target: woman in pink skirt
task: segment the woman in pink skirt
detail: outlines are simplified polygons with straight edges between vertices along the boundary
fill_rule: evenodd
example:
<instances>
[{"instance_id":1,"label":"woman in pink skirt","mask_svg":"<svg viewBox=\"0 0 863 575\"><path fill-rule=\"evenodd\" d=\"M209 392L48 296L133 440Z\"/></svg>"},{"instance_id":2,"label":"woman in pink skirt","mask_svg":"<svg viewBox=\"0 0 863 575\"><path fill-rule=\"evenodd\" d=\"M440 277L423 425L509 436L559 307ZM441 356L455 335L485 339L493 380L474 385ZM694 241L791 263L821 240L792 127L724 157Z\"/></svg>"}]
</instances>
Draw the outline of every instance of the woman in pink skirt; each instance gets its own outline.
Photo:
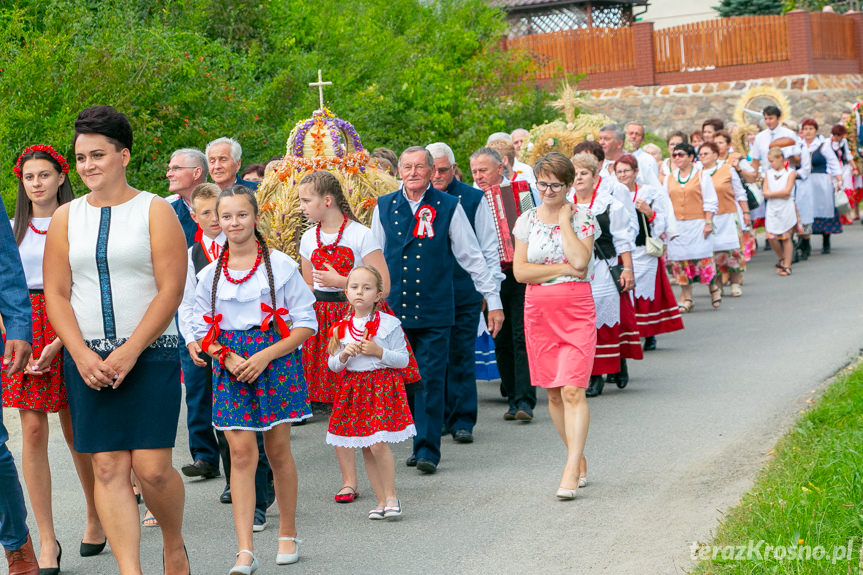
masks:
<instances>
[{"instance_id":1,"label":"woman in pink skirt","mask_svg":"<svg viewBox=\"0 0 863 575\"><path fill-rule=\"evenodd\" d=\"M599 164L593 156L579 153L572 161L560 153L549 153L533 166L543 204L522 214L514 225L515 251L513 270L517 281L527 284L524 315L525 335L532 385L547 388L551 418L567 449L567 459L556 496L561 499L574 499L578 485L578 469L588 432L589 412L585 396L593 362L596 344L595 311L590 285L594 234L598 231L589 208ZM574 181L577 203L569 203L565 197Z\"/></svg>"}]
</instances>

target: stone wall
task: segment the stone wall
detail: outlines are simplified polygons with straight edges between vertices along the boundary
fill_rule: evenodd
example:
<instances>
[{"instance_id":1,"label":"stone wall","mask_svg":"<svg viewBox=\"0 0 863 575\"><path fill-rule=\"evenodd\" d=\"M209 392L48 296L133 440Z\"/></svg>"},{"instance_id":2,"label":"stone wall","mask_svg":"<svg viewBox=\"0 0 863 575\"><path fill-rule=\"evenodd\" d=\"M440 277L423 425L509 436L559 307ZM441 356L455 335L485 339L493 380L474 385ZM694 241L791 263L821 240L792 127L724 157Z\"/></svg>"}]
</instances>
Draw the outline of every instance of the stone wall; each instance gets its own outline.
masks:
<instances>
[{"instance_id":1,"label":"stone wall","mask_svg":"<svg viewBox=\"0 0 863 575\"><path fill-rule=\"evenodd\" d=\"M671 130L682 130L688 133L701 127L703 120L714 117L723 119L726 123L734 121L733 115L738 102L751 88L765 86L779 90L789 102L791 110L787 117L798 122L805 117L813 117L823 128L837 122L841 112L850 110L850 106L863 98L863 74L825 75L815 74L776 77L732 82L718 82L661 86L629 87L587 91L582 107L591 112L603 113L619 122L636 121L644 124L647 130L663 137Z\"/></svg>"}]
</instances>

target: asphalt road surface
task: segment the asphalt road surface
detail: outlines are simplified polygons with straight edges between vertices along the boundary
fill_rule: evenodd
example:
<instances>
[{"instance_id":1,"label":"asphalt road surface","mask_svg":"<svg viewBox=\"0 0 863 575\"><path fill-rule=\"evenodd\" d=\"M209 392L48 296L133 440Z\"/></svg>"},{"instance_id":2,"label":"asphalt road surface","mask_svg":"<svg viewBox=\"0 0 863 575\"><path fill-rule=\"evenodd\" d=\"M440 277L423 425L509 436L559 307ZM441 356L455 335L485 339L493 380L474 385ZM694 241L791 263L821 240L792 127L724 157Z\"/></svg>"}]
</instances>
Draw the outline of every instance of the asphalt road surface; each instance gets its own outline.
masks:
<instances>
[{"instance_id":1,"label":"asphalt road surface","mask_svg":"<svg viewBox=\"0 0 863 575\"><path fill-rule=\"evenodd\" d=\"M680 573L688 569L691 542L708 540L723 511L737 502L767 458L766 454L826 379L858 355L863 339L860 299L863 280L863 227L857 224L834 238L832 255L820 255L820 239L813 239L813 256L786 279L775 275L773 252L758 252L746 274L743 298L726 297L719 312L711 310L706 287L696 286L695 311L684 318L686 330L659 338L658 349L630 365L631 383L624 391L607 385L603 396L590 400L591 424L586 450L590 482L575 501L561 502L554 497L566 453L549 419L543 390L533 423L506 422L497 383L480 383L480 409L474 444L460 445L444 437L438 474L426 477L402 465L410 450L406 443L394 446L399 494L405 514L401 522L371 522L365 517L375 501L361 469L358 501L342 506L332 502L340 481L334 453L325 443L326 423L321 418L294 430L294 453L299 468L300 498L297 521L302 542L300 563L279 568L275 563L278 511L271 507L266 530L254 536L262 573L572 573L649 574ZM185 535L194 574L226 574L233 563L236 546L230 506L217 503L223 480L186 480ZM53 416L50 449L54 477L56 530L65 549L62 564L64 574L108 574L118 572L108 549L96 558L82 558L76 553L83 531L83 499L70 457ZM161 537L157 528L141 528L144 573L161 573ZM173 459L177 469L189 460L185 426L181 424ZM20 430L15 412L5 411L13 454L20 456ZM39 539L31 516L34 539Z\"/></svg>"}]
</instances>

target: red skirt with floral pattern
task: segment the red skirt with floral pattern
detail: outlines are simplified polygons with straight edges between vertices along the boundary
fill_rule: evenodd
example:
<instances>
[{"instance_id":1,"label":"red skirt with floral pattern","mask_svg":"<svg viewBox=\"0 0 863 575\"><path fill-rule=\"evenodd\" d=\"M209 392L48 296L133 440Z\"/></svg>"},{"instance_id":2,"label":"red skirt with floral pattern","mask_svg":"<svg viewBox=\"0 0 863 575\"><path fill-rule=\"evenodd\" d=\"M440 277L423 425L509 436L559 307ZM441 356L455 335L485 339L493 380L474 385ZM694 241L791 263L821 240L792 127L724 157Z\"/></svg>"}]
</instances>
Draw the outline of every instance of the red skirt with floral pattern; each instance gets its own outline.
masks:
<instances>
[{"instance_id":1,"label":"red skirt with floral pattern","mask_svg":"<svg viewBox=\"0 0 863 575\"><path fill-rule=\"evenodd\" d=\"M63 377L62 349L53 360L49 372L39 376L28 375L20 372L12 376L2 373L3 407L35 410L52 413L68 407L66 389ZM32 356L38 358L46 346L54 340L56 336L47 318L44 295L40 293L30 293L32 312L33 334Z\"/></svg>"},{"instance_id":2,"label":"red skirt with floral pattern","mask_svg":"<svg viewBox=\"0 0 863 575\"><path fill-rule=\"evenodd\" d=\"M370 371L344 371L329 422L327 437L327 443L335 446L356 448L367 447L380 442L397 443L417 435L408 404L405 388L397 369L380 369Z\"/></svg>"},{"instance_id":3,"label":"red skirt with floral pattern","mask_svg":"<svg viewBox=\"0 0 863 575\"><path fill-rule=\"evenodd\" d=\"M303 368L309 391L310 400L317 402L333 403L341 386L342 373L336 373L329 369L327 348L329 341L327 334L332 324L345 318L350 312L350 304L346 302L331 302L317 301L314 305L318 323L318 332L303 344ZM406 385L420 380L419 370L412 350L408 341L408 350L410 354L409 364L406 368L394 371L401 379L402 383ZM394 315L391 309L386 302L381 302L380 311Z\"/></svg>"}]
</instances>

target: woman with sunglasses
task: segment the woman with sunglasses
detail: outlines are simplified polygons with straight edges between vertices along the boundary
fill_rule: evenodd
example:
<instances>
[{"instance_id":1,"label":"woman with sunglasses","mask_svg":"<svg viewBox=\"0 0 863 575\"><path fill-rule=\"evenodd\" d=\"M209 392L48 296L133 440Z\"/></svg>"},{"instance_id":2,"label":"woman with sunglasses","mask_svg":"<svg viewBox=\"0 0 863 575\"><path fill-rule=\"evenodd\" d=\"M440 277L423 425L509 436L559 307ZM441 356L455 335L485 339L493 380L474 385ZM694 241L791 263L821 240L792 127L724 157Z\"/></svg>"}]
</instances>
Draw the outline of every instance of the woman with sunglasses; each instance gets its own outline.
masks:
<instances>
[{"instance_id":1,"label":"woman with sunglasses","mask_svg":"<svg viewBox=\"0 0 863 575\"><path fill-rule=\"evenodd\" d=\"M673 169L665 181L665 187L670 197L677 222L677 236L671 239L668 245L668 270L681 289L679 307L680 313L689 313L694 307L692 283L697 281L709 287L713 308L718 309L721 304L721 290L715 279L716 272L713 257L713 238L714 228L713 219L719 206L715 188L709 174L694 166L695 150L691 145L682 143L675 146L672 156Z\"/></svg>"}]
</instances>

